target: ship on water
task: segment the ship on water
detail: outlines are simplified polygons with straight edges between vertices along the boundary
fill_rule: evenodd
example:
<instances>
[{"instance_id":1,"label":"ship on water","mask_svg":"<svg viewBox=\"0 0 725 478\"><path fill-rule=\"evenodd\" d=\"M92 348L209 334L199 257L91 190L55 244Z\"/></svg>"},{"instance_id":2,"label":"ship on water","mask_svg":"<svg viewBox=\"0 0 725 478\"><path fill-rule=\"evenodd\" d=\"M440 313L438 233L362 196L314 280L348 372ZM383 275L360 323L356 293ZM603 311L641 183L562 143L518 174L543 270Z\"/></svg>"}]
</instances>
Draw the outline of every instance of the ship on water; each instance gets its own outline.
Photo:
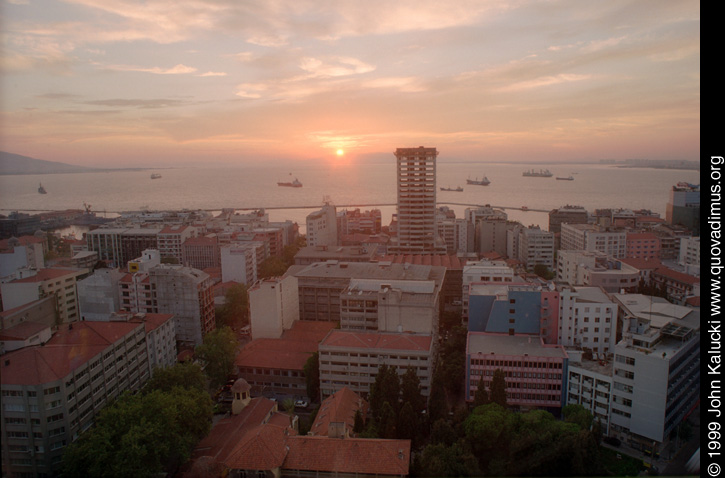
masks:
<instances>
[{"instance_id":1,"label":"ship on water","mask_svg":"<svg viewBox=\"0 0 725 478\"><path fill-rule=\"evenodd\" d=\"M556 180L561 180L572 181L574 180L573 176L570 175L569 177L556 177Z\"/></svg>"},{"instance_id":2,"label":"ship on water","mask_svg":"<svg viewBox=\"0 0 725 478\"><path fill-rule=\"evenodd\" d=\"M158 179L162 177L161 174L157 173L152 173L150 177L152 178L150 179Z\"/></svg>"},{"instance_id":3,"label":"ship on water","mask_svg":"<svg viewBox=\"0 0 725 478\"><path fill-rule=\"evenodd\" d=\"M523 176L526 177L551 177L554 175L547 169L540 169L537 171L533 169L526 171L523 172Z\"/></svg>"},{"instance_id":4,"label":"ship on water","mask_svg":"<svg viewBox=\"0 0 725 478\"><path fill-rule=\"evenodd\" d=\"M455 188L445 187L441 187L440 190L443 191L447 191L462 192L463 190L463 188L459 186Z\"/></svg>"},{"instance_id":5,"label":"ship on water","mask_svg":"<svg viewBox=\"0 0 725 478\"><path fill-rule=\"evenodd\" d=\"M277 182L277 185L283 187L292 187L299 188L303 186L301 182L296 178L293 181L289 182Z\"/></svg>"},{"instance_id":6,"label":"ship on water","mask_svg":"<svg viewBox=\"0 0 725 478\"><path fill-rule=\"evenodd\" d=\"M38 193L43 194L47 194L47 192L43 186L42 183L39 184Z\"/></svg>"},{"instance_id":7,"label":"ship on water","mask_svg":"<svg viewBox=\"0 0 725 478\"><path fill-rule=\"evenodd\" d=\"M470 179L470 176L467 180L467 184L472 185L488 186L490 183L489 179L485 176L480 180L476 177L476 179Z\"/></svg>"}]
</instances>

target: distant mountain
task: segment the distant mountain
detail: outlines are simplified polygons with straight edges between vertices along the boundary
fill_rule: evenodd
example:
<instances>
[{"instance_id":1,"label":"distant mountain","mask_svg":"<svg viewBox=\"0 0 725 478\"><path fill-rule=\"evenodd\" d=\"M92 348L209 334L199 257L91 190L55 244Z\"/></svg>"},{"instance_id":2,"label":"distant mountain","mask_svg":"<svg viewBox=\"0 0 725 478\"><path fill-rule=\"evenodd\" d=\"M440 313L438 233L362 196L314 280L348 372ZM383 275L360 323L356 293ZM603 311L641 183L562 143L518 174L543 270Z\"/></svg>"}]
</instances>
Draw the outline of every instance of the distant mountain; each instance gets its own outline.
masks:
<instances>
[{"instance_id":1,"label":"distant mountain","mask_svg":"<svg viewBox=\"0 0 725 478\"><path fill-rule=\"evenodd\" d=\"M98 169L57 162L41 160L7 152L0 151L0 175L46 174L69 173L73 173L99 171Z\"/></svg>"}]
</instances>

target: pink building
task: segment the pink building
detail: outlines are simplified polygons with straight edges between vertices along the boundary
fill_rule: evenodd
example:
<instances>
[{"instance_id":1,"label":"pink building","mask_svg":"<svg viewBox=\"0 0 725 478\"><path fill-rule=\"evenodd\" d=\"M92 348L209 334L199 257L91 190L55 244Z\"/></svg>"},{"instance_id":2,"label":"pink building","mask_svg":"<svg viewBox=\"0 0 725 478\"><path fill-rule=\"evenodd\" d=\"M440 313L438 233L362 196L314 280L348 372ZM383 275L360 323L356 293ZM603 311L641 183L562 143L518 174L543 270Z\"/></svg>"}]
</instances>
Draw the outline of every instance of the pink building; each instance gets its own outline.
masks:
<instances>
[{"instance_id":1,"label":"pink building","mask_svg":"<svg viewBox=\"0 0 725 478\"><path fill-rule=\"evenodd\" d=\"M506 381L507 405L522 408L561 408L565 403L566 393L563 389L563 375L568 363L568 356L563 346L545 344L541 337L533 335L512 335L496 333L469 332L467 346L466 401L473 401L481 379L489 391L494 373L499 368L505 373Z\"/></svg>"},{"instance_id":2,"label":"pink building","mask_svg":"<svg viewBox=\"0 0 725 478\"><path fill-rule=\"evenodd\" d=\"M626 238L626 246L627 250L626 254L626 258L648 259L658 259L660 256L660 251L661 247L659 238L654 234L649 232L628 232Z\"/></svg>"}]
</instances>

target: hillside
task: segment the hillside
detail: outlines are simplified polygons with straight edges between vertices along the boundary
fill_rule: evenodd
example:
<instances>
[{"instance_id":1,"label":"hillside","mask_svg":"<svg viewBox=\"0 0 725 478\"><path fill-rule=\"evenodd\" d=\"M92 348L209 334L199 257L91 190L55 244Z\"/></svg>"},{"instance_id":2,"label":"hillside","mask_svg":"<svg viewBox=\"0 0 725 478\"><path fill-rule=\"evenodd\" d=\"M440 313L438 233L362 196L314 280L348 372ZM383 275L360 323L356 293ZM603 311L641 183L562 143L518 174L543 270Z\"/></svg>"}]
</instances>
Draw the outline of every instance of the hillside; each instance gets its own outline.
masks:
<instances>
[{"instance_id":1,"label":"hillside","mask_svg":"<svg viewBox=\"0 0 725 478\"><path fill-rule=\"evenodd\" d=\"M41 160L7 152L0 151L0 175L46 174L72 173L98 171L97 169L57 162Z\"/></svg>"}]
</instances>

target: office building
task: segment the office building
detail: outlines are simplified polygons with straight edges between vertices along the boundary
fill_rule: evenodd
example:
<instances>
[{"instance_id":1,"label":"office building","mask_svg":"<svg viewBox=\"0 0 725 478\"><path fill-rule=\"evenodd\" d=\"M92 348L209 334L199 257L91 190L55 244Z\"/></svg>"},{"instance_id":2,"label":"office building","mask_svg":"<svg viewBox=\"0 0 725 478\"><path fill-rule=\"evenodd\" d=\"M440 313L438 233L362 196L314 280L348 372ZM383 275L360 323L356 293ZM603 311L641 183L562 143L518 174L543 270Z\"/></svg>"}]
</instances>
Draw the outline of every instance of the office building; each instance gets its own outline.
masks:
<instances>
[{"instance_id":1,"label":"office building","mask_svg":"<svg viewBox=\"0 0 725 478\"><path fill-rule=\"evenodd\" d=\"M338 223L336 210L335 206L328 201L321 209L310 214L306 218L307 246L323 246L334 247L339 244Z\"/></svg>"},{"instance_id":2,"label":"office building","mask_svg":"<svg viewBox=\"0 0 725 478\"><path fill-rule=\"evenodd\" d=\"M564 287L559 294L559 312L558 343L565 346L570 346L588 350L595 354L609 354L613 352L617 336L617 327L618 307L600 287Z\"/></svg>"},{"instance_id":3,"label":"office building","mask_svg":"<svg viewBox=\"0 0 725 478\"><path fill-rule=\"evenodd\" d=\"M699 185L693 185L685 183L679 183L671 188L666 210L666 219L669 224L674 225L679 225L691 230L695 236L699 236L700 228L700 189Z\"/></svg>"}]
</instances>

